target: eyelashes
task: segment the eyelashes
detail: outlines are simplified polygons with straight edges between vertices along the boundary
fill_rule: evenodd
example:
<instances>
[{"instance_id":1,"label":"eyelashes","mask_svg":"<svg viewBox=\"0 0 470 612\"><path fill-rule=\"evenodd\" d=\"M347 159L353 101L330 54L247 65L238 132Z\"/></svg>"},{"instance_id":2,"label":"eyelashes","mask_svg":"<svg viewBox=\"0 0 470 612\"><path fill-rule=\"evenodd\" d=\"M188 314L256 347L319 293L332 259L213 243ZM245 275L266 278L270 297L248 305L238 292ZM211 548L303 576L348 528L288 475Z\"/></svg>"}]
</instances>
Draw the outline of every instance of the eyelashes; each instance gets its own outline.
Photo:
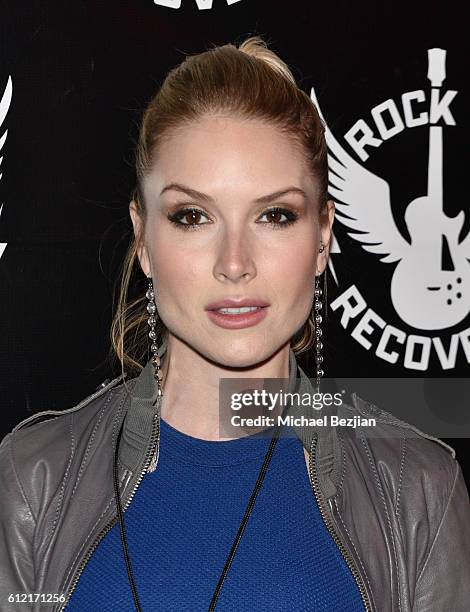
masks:
<instances>
[{"instance_id":1,"label":"eyelashes","mask_svg":"<svg viewBox=\"0 0 470 612\"><path fill-rule=\"evenodd\" d=\"M167 215L168 220L178 228L184 231L191 231L198 230L204 225L210 224L211 222L198 223L201 216L208 218L203 211L193 207L187 207ZM281 207L274 207L263 212L260 218L266 216L271 217L271 221L260 222L265 225L271 225L273 229L283 229L291 225L296 222L298 218L298 214L288 209ZM280 216L285 216L286 220L280 220L276 221L272 219ZM190 215L190 222L183 222L183 220Z\"/></svg>"}]
</instances>

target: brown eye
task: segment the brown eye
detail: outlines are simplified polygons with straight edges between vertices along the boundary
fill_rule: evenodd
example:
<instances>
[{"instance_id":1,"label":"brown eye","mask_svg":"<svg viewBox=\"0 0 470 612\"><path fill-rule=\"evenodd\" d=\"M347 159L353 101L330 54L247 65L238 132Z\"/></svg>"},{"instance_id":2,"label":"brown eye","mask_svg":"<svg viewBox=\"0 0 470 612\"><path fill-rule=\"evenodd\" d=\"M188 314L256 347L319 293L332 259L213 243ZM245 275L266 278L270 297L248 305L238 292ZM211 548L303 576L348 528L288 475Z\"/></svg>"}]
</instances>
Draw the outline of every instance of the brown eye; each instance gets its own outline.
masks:
<instances>
[{"instance_id":1,"label":"brown eye","mask_svg":"<svg viewBox=\"0 0 470 612\"><path fill-rule=\"evenodd\" d=\"M208 222L200 222L202 216L207 218L203 212L197 209L193 208L186 208L180 210L173 214L169 214L168 217L169 220L178 227L185 230L188 229L198 229L200 225L204 225Z\"/></svg>"},{"instance_id":2,"label":"brown eye","mask_svg":"<svg viewBox=\"0 0 470 612\"><path fill-rule=\"evenodd\" d=\"M184 224L195 224L197 225L199 220L200 220L201 215L200 211L194 210L187 212L181 217L181 219L186 220Z\"/></svg>"},{"instance_id":3,"label":"brown eye","mask_svg":"<svg viewBox=\"0 0 470 612\"><path fill-rule=\"evenodd\" d=\"M271 225L272 227L277 229L286 227L297 221L298 215L290 210L283 208L277 207L266 211L263 213L262 217L267 217L268 223L262 222L266 225ZM283 216L286 219L282 219Z\"/></svg>"},{"instance_id":4,"label":"brown eye","mask_svg":"<svg viewBox=\"0 0 470 612\"><path fill-rule=\"evenodd\" d=\"M280 223L281 221L282 213L279 211L274 210L267 213L266 213L271 221L275 223Z\"/></svg>"}]
</instances>

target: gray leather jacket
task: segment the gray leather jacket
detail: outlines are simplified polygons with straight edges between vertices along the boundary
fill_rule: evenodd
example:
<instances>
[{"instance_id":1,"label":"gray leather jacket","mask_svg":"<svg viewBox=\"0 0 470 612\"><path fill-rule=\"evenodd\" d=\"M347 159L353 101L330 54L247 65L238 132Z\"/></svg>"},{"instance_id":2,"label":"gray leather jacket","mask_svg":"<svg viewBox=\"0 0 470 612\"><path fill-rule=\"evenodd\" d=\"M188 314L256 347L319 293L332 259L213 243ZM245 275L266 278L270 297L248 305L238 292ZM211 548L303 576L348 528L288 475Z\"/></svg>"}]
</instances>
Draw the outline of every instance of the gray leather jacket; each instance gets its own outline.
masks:
<instances>
[{"instance_id":1,"label":"gray leather jacket","mask_svg":"<svg viewBox=\"0 0 470 612\"><path fill-rule=\"evenodd\" d=\"M462 473L452 448L352 394L352 405L344 404L337 412L340 417L363 416L376 418L375 437L366 436L365 429L345 427L295 427L296 433L302 441L312 491L330 533L348 563L360 589L367 610L378 612L468 612L470 608L470 504ZM0 608L2 612L21 610L63 610L87 562L99 542L117 521L112 476L113 452L120 425L125 420L118 452L118 470L123 509L128 507L155 454L158 430L153 402L156 396L151 360L137 378L127 381L122 376L108 383L78 405L65 411L43 411L22 421L3 440L0 446ZM294 384L299 393L313 393L313 388L290 350L289 390ZM11 603L8 598L17 600L33 603Z\"/></svg>"}]
</instances>

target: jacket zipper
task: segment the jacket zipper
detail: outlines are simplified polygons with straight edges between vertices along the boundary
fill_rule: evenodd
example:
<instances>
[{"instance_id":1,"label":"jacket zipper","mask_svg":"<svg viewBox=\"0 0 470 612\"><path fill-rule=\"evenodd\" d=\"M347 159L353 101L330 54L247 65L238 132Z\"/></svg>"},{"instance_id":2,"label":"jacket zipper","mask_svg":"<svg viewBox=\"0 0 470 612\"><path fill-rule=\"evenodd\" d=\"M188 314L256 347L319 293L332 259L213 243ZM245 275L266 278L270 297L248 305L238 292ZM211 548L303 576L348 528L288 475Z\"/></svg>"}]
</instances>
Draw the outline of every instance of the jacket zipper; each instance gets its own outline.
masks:
<instances>
[{"instance_id":1,"label":"jacket zipper","mask_svg":"<svg viewBox=\"0 0 470 612\"><path fill-rule=\"evenodd\" d=\"M144 466L134 487L129 497L122 508L124 513L130 504L141 482L151 463L154 471L158 457L158 450L160 438L159 416L158 407L154 415L151 439L151 443L145 457ZM100 532L96 537L92 544L87 551L81 562L70 587L62 607L60 607L58 612L63 612L67 605L83 572L85 567L101 540L112 528L118 520L117 513L104 528Z\"/></svg>"},{"instance_id":2,"label":"jacket zipper","mask_svg":"<svg viewBox=\"0 0 470 612\"><path fill-rule=\"evenodd\" d=\"M316 470L316 464L315 457L318 439L318 436L315 434L312 440L309 457L309 468L308 470L310 483L324 523L351 571L358 587L366 612L372 612L372 606L367 593L363 579L354 562L334 528L327 512L324 506L319 486Z\"/></svg>"}]
</instances>

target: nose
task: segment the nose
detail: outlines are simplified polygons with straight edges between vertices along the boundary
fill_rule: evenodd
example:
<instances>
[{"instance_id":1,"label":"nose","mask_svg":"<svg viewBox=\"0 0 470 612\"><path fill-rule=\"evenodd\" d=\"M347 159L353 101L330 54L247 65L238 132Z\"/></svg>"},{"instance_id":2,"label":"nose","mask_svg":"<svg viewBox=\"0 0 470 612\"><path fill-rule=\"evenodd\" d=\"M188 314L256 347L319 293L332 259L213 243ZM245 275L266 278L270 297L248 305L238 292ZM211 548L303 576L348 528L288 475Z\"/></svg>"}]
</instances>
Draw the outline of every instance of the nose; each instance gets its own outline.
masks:
<instances>
[{"instance_id":1,"label":"nose","mask_svg":"<svg viewBox=\"0 0 470 612\"><path fill-rule=\"evenodd\" d=\"M214 277L218 280L237 282L241 280L250 280L256 276L256 268L253 256L252 248L250 245L248 236L242 232L236 232L226 233L221 240L219 245L213 270Z\"/></svg>"}]
</instances>

